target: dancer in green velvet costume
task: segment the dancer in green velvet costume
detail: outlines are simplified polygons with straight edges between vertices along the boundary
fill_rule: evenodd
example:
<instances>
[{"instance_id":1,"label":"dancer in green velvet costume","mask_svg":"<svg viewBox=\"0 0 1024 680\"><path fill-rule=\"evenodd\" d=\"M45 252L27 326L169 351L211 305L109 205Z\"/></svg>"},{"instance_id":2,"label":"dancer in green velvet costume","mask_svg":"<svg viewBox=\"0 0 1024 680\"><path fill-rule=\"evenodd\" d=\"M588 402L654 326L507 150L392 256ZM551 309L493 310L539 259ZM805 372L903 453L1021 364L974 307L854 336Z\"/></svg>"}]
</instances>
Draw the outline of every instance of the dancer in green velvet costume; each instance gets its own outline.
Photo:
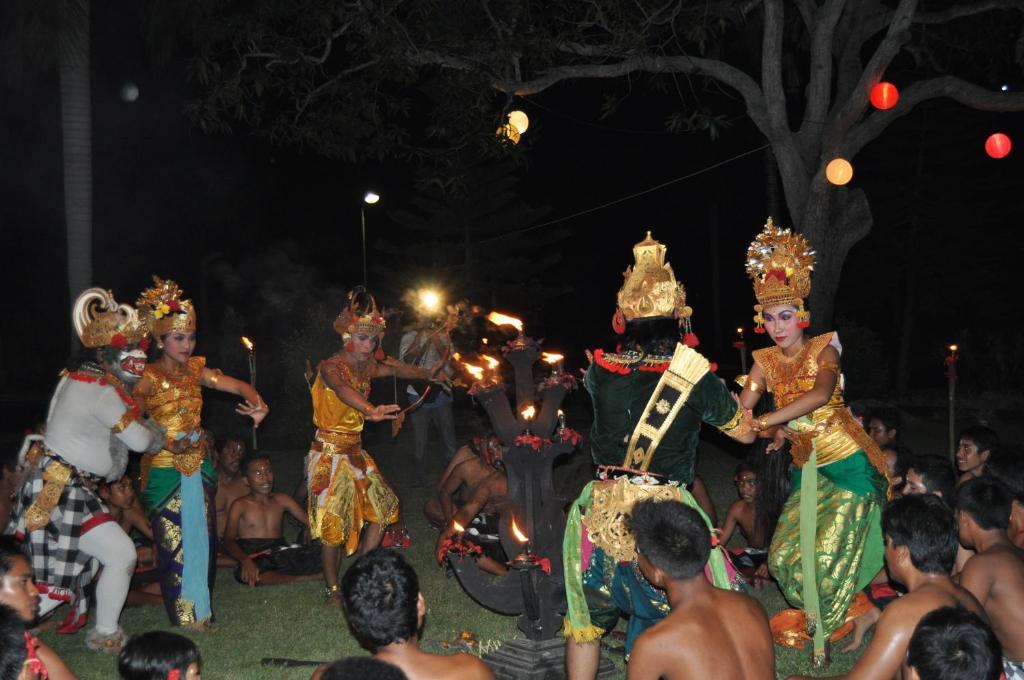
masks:
<instances>
[{"instance_id":1,"label":"dancer in green velvet costume","mask_svg":"<svg viewBox=\"0 0 1024 680\"><path fill-rule=\"evenodd\" d=\"M568 610L565 620L567 667L569 678L594 678L598 666L600 637L614 627L621 615L629 616L626 644L627 656L637 635L669 613L665 594L647 582L637 567L634 542L622 520L634 502L644 498L681 500L707 519L686 487L693 480L700 425L703 421L744 442L755 438L749 411L741 409L722 381L709 371L709 362L690 346L697 344L688 324L692 311L685 303L685 292L665 258L666 247L651 238L649 231L645 240L634 246L635 265L626 271L613 324L625 350L614 353L595 352L584 382L594 404L594 419L591 435L593 461L599 466L600 479L590 482L570 508L563 549ZM728 588L733 582L721 549L715 547L708 562L707 576L716 586Z\"/></svg>"},{"instance_id":2,"label":"dancer in green velvet costume","mask_svg":"<svg viewBox=\"0 0 1024 680\"><path fill-rule=\"evenodd\" d=\"M801 236L775 226L770 220L748 250L747 271L755 283L757 333L768 333L776 346L753 351L754 363L739 399L744 407L752 408L764 390L773 393L777 409L757 419L756 426L762 436L776 439L769 450L779 447L785 438L790 439L793 464L792 492L783 509L769 551L769 568L789 601L803 609L807 618L788 617L806 630L783 630L782 618L773 622L777 641L802 646L801 639L813 638L815 664L825 663L825 640L844 624L855 595L878 575L884 563L880 516L889 488L883 454L846 408L841 387L839 337L833 332L809 338L803 335L810 316L802 303L810 291L810 276L815 254Z\"/></svg>"}]
</instances>

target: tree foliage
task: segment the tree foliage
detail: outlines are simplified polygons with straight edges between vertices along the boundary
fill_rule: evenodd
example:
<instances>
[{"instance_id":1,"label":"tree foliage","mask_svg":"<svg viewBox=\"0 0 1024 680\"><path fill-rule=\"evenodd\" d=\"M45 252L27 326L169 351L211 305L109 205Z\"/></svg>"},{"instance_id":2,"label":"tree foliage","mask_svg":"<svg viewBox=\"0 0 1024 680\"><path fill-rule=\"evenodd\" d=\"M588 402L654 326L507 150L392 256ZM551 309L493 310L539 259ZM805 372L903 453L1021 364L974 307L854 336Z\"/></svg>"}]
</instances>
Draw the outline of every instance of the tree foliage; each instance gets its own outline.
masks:
<instances>
[{"instance_id":1,"label":"tree foliage","mask_svg":"<svg viewBox=\"0 0 1024 680\"><path fill-rule=\"evenodd\" d=\"M517 97L532 97L562 83L599 78L610 85L603 113L613 113L635 89L654 87L677 95L665 117L669 129L721 131L707 92L715 89L732 97L769 142L778 166L789 223L807 235L822 256L811 304L827 323L843 262L850 248L870 231L873 219L864 190L828 185L823 167L837 155L851 160L896 120L924 102L943 97L983 111L1024 110L1024 95L998 91L1000 78L1019 71L1024 43L1021 32L1022 0L889 0L522 0L515 2L420 0L277 2L268 0L244 6L211 3L209 27L191 69L203 92L190 111L205 130L228 130L240 123L279 142L305 145L338 157L399 154L445 158L471 147L493 150L494 129ZM868 90L884 76L903 85L899 105L884 112L869 108Z\"/></svg>"}]
</instances>

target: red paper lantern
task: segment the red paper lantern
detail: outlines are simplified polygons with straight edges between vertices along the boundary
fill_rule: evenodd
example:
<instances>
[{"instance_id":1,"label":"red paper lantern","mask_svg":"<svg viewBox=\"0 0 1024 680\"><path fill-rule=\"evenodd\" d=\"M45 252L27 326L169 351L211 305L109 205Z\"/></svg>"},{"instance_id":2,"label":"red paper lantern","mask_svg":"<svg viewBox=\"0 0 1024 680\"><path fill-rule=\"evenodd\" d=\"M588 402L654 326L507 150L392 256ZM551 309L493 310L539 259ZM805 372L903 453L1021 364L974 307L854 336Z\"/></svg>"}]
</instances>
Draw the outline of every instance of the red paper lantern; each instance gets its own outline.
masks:
<instances>
[{"instance_id":1,"label":"red paper lantern","mask_svg":"<svg viewBox=\"0 0 1024 680\"><path fill-rule=\"evenodd\" d=\"M999 159L1003 158L1009 154L1012 148L1012 143L1009 137L1002 133L994 133L988 137L985 143L985 149L987 154L994 159Z\"/></svg>"},{"instance_id":2,"label":"red paper lantern","mask_svg":"<svg viewBox=\"0 0 1024 680\"><path fill-rule=\"evenodd\" d=\"M894 84L887 82L879 82L872 87L869 94L870 103L878 109L885 110L894 107L897 103L899 98L899 94L898 90Z\"/></svg>"}]
</instances>

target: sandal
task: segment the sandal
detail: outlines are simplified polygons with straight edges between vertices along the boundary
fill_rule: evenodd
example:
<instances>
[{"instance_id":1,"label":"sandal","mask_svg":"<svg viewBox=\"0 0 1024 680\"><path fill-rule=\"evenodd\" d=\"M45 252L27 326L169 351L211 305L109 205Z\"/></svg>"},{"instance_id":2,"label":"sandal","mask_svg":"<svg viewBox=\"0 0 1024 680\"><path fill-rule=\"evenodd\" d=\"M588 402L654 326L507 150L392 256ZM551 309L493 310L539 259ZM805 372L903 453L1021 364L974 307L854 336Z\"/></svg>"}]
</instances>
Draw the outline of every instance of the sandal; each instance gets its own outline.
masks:
<instances>
[{"instance_id":1,"label":"sandal","mask_svg":"<svg viewBox=\"0 0 1024 680\"><path fill-rule=\"evenodd\" d=\"M113 655L118 655L127 640L127 636L123 630L119 626L116 632L109 634L104 634L100 633L94 628L88 631L85 638L85 644L90 650Z\"/></svg>"}]
</instances>

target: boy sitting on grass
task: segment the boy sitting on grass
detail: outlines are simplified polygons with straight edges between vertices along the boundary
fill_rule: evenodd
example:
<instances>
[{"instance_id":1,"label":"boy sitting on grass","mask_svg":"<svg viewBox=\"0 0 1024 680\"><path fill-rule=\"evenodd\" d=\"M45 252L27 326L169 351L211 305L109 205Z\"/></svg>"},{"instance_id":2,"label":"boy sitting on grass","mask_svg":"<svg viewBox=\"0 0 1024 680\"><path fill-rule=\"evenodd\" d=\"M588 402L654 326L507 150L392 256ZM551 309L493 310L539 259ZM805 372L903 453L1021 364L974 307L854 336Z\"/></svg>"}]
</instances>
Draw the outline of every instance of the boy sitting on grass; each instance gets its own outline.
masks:
<instances>
[{"instance_id":1,"label":"boy sitting on grass","mask_svg":"<svg viewBox=\"0 0 1024 680\"><path fill-rule=\"evenodd\" d=\"M975 614L958 607L945 607L931 612L923 617L915 629L910 641L906 660L904 664L904 680L999 680L1002 674L1001 648L991 628Z\"/></svg>"},{"instance_id":2,"label":"boy sitting on grass","mask_svg":"<svg viewBox=\"0 0 1024 680\"><path fill-rule=\"evenodd\" d=\"M720 533L720 541L722 545L727 545L738 526L748 545L746 549L738 548L729 549L735 564L747 580L759 590L764 579L768 577L767 563L767 552L764 537L759 534L756 516L757 475L755 471L747 462L741 462L736 469L733 480L740 498L730 506Z\"/></svg>"},{"instance_id":3,"label":"boy sitting on grass","mask_svg":"<svg viewBox=\"0 0 1024 680\"><path fill-rule=\"evenodd\" d=\"M389 549L375 549L356 560L343 576L341 583L344 610L351 630L362 646L373 653L375 659L399 667L410 680L434 680L442 678L457 678L461 680L493 680L494 676L481 660L469 654L437 655L422 651L419 646L419 635L423 628L426 606L415 569L400 555Z\"/></svg>"},{"instance_id":4,"label":"boy sitting on grass","mask_svg":"<svg viewBox=\"0 0 1024 680\"><path fill-rule=\"evenodd\" d=\"M987 621L983 608L972 594L952 581L949 575L955 561L958 543L956 522L950 509L941 499L932 495L915 495L901 498L891 503L883 513L882 526L885 543L885 562L890 578L906 587L907 594L889 604L881 613L874 637L849 673L835 677L850 680L887 680L899 677L914 630L925 615L939 608L962 606ZM808 676L790 676L790 680L803 680Z\"/></svg>"},{"instance_id":5,"label":"boy sitting on grass","mask_svg":"<svg viewBox=\"0 0 1024 680\"><path fill-rule=\"evenodd\" d=\"M634 644L628 664L628 680L652 679L717 678L774 679L774 647L767 617L760 603L748 595L716 588L708 582L703 570L711 549L710 535L707 526L697 512L678 501L646 501L634 505L628 522L635 540L639 569L650 583L666 592L671 611L666 617L642 633Z\"/></svg>"},{"instance_id":6,"label":"boy sitting on grass","mask_svg":"<svg viewBox=\"0 0 1024 680\"><path fill-rule=\"evenodd\" d=\"M1012 498L1001 483L992 479L982 477L966 481L957 489L956 502L960 541L965 547L975 550L976 554L968 560L959 576L960 584L974 595L982 604L1002 648L1004 673L1009 680L1024 680L1024 560L1019 549L1011 542L1007 534Z\"/></svg>"},{"instance_id":7,"label":"boy sitting on grass","mask_svg":"<svg viewBox=\"0 0 1024 680\"><path fill-rule=\"evenodd\" d=\"M271 462L267 456L255 453L242 460L241 470L251 492L235 500L229 508L224 538L225 551L238 562L235 572L236 580L251 587L261 584L266 585L316 579L320 577L322 566L319 548L311 545L301 546L288 544L282 536L282 520L286 511L304 526L308 526L307 513L287 494L273 492L274 475Z\"/></svg>"}]
</instances>

